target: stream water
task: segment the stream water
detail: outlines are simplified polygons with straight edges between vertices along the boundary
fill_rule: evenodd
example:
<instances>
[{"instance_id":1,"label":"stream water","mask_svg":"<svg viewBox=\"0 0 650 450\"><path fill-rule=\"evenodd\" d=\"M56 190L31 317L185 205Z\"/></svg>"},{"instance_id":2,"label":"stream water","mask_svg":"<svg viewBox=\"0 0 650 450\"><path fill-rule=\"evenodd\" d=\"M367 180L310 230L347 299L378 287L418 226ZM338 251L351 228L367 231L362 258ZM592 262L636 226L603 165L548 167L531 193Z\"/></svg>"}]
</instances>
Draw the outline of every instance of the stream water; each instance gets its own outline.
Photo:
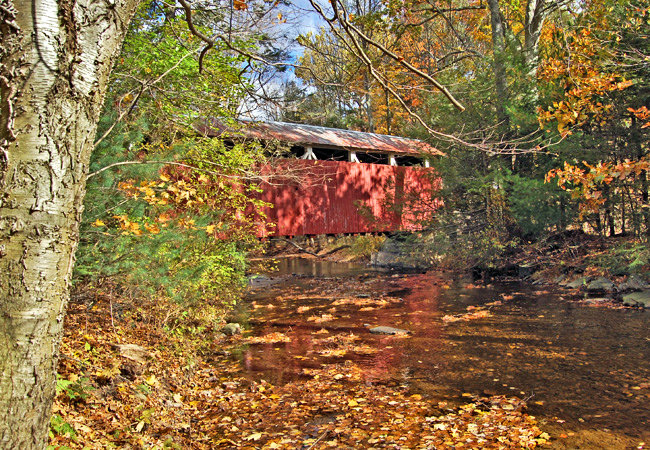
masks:
<instances>
[{"instance_id":1,"label":"stream water","mask_svg":"<svg viewBox=\"0 0 650 450\"><path fill-rule=\"evenodd\" d=\"M241 354L242 363L252 376L280 383L301 376L302 369L327 364L342 364L349 358L364 366L368 383L407 384L413 391L437 400L460 404L468 394L506 394L528 399L529 413L543 419L556 435L564 435L557 448L637 448L644 440L650 444L650 314L641 310L592 307L578 302L566 292L516 282L476 285L465 279L456 279L433 272L425 274L398 274L372 271L359 265L293 259L281 261L271 283L260 282L251 290L247 304L252 333L261 336L280 331L291 339L285 343L265 343L249 345ZM355 337L355 346L344 352L320 348L318 337L338 335ZM368 328L379 324L409 330L412 334L407 338L371 334ZM447 321L442 318L468 313L468 307L489 310L490 316L467 321Z\"/></svg>"}]
</instances>

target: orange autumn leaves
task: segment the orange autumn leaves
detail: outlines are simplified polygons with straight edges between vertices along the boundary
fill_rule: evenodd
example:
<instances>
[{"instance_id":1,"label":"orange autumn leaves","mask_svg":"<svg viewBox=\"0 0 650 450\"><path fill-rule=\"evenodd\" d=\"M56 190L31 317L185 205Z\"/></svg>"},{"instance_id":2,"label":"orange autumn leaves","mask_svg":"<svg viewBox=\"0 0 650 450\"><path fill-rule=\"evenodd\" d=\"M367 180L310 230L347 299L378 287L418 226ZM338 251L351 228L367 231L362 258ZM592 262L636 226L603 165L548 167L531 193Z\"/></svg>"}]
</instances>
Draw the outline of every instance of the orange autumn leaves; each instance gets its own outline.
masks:
<instances>
[{"instance_id":1,"label":"orange autumn leaves","mask_svg":"<svg viewBox=\"0 0 650 450\"><path fill-rule=\"evenodd\" d=\"M403 389L364 382L363 369L352 363L343 366L304 370L302 379L279 386L264 382L248 386L243 378L236 379L230 391L221 396L204 396L202 406L197 412L198 435L209 429L221 439L213 441L213 448L231 448L253 442L255 447L269 449L314 448L460 448L535 448L548 442L551 437L540 429L535 418L524 413L525 403L519 399L500 396L487 398L471 397L459 408L451 408L445 402L437 403ZM248 393L244 396L238 393L244 390Z\"/></svg>"},{"instance_id":2,"label":"orange autumn leaves","mask_svg":"<svg viewBox=\"0 0 650 450\"><path fill-rule=\"evenodd\" d=\"M564 136L571 134L571 128L584 126L590 123L604 125L611 119L610 114L614 107L607 95L611 93L623 90L633 85L632 80L627 80L623 74L605 68L601 53L603 52L601 39L590 29L585 28L566 32L567 48L554 57L547 58L540 67L539 79L553 86L559 87L562 92L562 98L555 101L545 109L540 107L538 114L539 121L542 128L550 122L555 121L559 132ZM560 29L555 32L561 33Z\"/></svg>"},{"instance_id":3,"label":"orange autumn leaves","mask_svg":"<svg viewBox=\"0 0 650 450\"><path fill-rule=\"evenodd\" d=\"M461 321L467 321L480 319L487 318L492 316L491 312L487 308L470 306L467 309L467 313L456 315L447 315L443 316L442 321L446 324Z\"/></svg>"},{"instance_id":4,"label":"orange autumn leaves","mask_svg":"<svg viewBox=\"0 0 650 450\"><path fill-rule=\"evenodd\" d=\"M563 167L549 171L546 177L546 182L550 182L555 177L560 188L571 192L573 198L580 199L580 216L590 213L597 212L606 201L603 191L604 187L616 180L621 181L644 176L650 167L649 161L645 157L635 161L627 159L618 163L610 162L600 162L594 165L589 164L583 160L584 169L572 164L565 162Z\"/></svg>"},{"instance_id":5,"label":"orange autumn leaves","mask_svg":"<svg viewBox=\"0 0 650 450\"><path fill-rule=\"evenodd\" d=\"M615 14L614 6L597 2L589 3L580 23L572 29L562 29L558 26L548 27L545 35L548 40L554 36L559 45L549 50L551 55L544 60L539 70L539 80L555 90L550 105L538 109L538 118L542 128L555 124L563 139L579 131L588 147L589 138L595 140L604 151L598 159L577 163L586 155L547 172L546 182L555 179L560 188L571 193L572 197L580 202L580 218L624 202L626 196L629 200L630 210L640 203L644 209L647 205L642 192L648 168L647 141L643 129L650 127L650 112L636 93L643 90L644 82L635 69L636 45L634 41L637 31L648 19L647 0L640 0L639 7L629 5L624 8L625 20ZM623 205L620 214L625 215Z\"/></svg>"}]
</instances>

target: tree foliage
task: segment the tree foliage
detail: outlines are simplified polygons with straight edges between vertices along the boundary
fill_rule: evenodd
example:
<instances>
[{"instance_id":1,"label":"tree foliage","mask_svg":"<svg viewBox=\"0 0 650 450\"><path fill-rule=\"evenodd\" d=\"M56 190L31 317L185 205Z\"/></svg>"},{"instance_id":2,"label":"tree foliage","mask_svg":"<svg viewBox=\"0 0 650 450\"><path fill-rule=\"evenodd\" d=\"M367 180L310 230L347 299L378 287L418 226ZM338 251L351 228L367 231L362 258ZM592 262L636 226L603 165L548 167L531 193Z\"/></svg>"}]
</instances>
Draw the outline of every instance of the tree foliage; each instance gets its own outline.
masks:
<instances>
[{"instance_id":1,"label":"tree foliage","mask_svg":"<svg viewBox=\"0 0 650 450\"><path fill-rule=\"evenodd\" d=\"M189 306L199 301L227 305L234 304L245 284L246 252L259 245L254 237L262 218L257 212L258 203L248 195L256 186L256 169L266 159L260 145L240 143L227 146L222 140L199 138L195 127L207 119L231 120L246 91L241 68L243 60L239 54L220 46L205 54L200 72L197 52L203 45L189 30L177 10L158 1L142 3L132 23L111 81L104 114L101 119L97 145L92 157L77 265L75 271L78 284L91 287L107 282L118 283L121 289L143 295L163 295ZM217 27L225 19L222 14L199 18L197 26L207 30ZM254 47L255 36L251 34L247 39L238 38L233 42L244 50Z\"/></svg>"}]
</instances>

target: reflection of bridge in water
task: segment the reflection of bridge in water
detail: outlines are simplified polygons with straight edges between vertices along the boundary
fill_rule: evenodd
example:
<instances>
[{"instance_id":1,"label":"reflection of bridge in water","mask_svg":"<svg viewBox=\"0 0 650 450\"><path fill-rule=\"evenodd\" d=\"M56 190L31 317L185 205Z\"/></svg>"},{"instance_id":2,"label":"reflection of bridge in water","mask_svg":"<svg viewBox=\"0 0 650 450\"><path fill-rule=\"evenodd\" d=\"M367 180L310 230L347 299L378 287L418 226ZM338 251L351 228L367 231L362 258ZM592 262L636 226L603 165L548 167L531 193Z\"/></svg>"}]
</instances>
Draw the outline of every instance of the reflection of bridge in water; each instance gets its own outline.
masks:
<instances>
[{"instance_id":1,"label":"reflection of bridge in water","mask_svg":"<svg viewBox=\"0 0 650 450\"><path fill-rule=\"evenodd\" d=\"M383 232L419 229L423 220L441 206L434 193L440 188L441 182L430 165L431 158L444 154L422 141L393 136L279 122L257 123L250 122L242 132L244 138L266 141L275 140L289 144L296 159L281 160L275 167L264 168L270 180L261 184L262 192L255 196L274 206L263 210L269 221L277 225L273 228L259 231L261 236L269 235L286 236L348 233ZM223 136L223 129L208 128L206 135Z\"/></svg>"}]
</instances>

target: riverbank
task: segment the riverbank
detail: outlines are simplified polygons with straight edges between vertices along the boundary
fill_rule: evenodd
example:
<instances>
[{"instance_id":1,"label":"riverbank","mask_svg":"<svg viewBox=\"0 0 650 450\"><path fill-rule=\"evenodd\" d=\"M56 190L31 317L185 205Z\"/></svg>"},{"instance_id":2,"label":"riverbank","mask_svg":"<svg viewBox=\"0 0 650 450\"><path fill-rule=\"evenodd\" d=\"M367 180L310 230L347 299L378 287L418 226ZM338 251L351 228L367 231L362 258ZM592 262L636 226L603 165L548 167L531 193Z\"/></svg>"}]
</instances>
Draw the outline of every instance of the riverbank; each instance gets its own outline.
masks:
<instances>
[{"instance_id":1,"label":"riverbank","mask_svg":"<svg viewBox=\"0 0 650 450\"><path fill-rule=\"evenodd\" d=\"M471 274L474 279L488 283L493 280L523 280L538 285L556 286L573 292L575 298L593 306L650 308L650 250L638 240L627 237L602 238L577 231L571 231L551 235L536 242L521 243L490 259L490 264L477 264L448 255L438 255L433 245L426 236L400 235L391 237L367 235L330 237L324 236L293 239L279 239L269 247L269 255L279 257L302 257L341 262L356 262L405 271L444 270Z\"/></svg>"},{"instance_id":2,"label":"riverbank","mask_svg":"<svg viewBox=\"0 0 650 450\"><path fill-rule=\"evenodd\" d=\"M476 275L487 279L509 277L525 280L537 285L556 286L572 292L575 298L584 303L592 306L650 308L650 253L646 245L635 239L624 237L604 238L579 232L566 232L553 235L534 243L530 243L515 249L503 258L494 268L474 268Z\"/></svg>"}]
</instances>

